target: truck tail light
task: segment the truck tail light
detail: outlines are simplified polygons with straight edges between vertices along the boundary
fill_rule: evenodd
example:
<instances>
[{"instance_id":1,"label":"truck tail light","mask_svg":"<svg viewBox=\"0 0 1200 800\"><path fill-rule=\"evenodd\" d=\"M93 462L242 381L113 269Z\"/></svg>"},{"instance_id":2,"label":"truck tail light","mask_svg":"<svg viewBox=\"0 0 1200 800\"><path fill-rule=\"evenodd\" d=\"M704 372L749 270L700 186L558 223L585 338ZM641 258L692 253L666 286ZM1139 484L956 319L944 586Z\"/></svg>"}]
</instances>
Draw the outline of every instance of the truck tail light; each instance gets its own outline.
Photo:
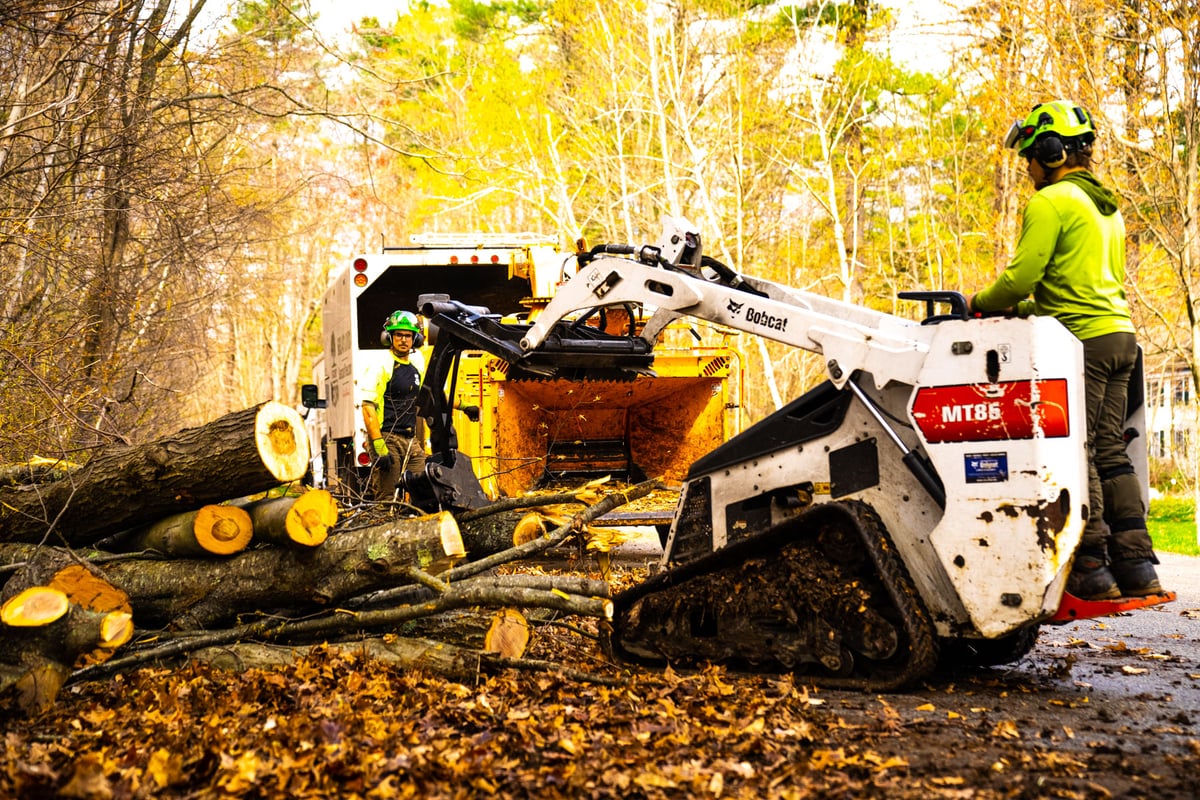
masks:
<instances>
[{"instance_id":1,"label":"truck tail light","mask_svg":"<svg viewBox=\"0 0 1200 800\"><path fill-rule=\"evenodd\" d=\"M355 273L353 280L354 285L361 288L367 286L368 279L365 273L368 266L367 259L360 257L353 260L353 269Z\"/></svg>"},{"instance_id":2,"label":"truck tail light","mask_svg":"<svg viewBox=\"0 0 1200 800\"><path fill-rule=\"evenodd\" d=\"M369 453L365 451L360 452L358 456L358 464L364 467L369 466L371 461Z\"/></svg>"}]
</instances>

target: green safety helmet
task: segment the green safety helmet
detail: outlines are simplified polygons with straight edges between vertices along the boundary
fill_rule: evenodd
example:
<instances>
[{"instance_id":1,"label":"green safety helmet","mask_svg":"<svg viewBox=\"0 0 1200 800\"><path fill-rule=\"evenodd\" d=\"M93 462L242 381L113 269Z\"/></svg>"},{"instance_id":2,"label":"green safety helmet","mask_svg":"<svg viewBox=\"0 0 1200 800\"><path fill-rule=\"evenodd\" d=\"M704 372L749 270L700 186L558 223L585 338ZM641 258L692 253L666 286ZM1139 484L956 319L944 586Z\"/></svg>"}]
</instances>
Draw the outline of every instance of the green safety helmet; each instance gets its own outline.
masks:
<instances>
[{"instance_id":1,"label":"green safety helmet","mask_svg":"<svg viewBox=\"0 0 1200 800\"><path fill-rule=\"evenodd\" d=\"M392 313L385 323L384 328L387 332L400 331L407 331L415 334L420 330L415 315L410 312L398 310Z\"/></svg>"},{"instance_id":2,"label":"green safety helmet","mask_svg":"<svg viewBox=\"0 0 1200 800\"><path fill-rule=\"evenodd\" d=\"M1005 140L1005 147L1016 149L1021 157L1035 159L1048 169L1060 166L1065 162L1067 153L1084 149L1095 141L1095 129L1091 115L1079 105L1071 101L1060 99L1036 105L1024 120L1014 123Z\"/></svg>"},{"instance_id":3,"label":"green safety helmet","mask_svg":"<svg viewBox=\"0 0 1200 800\"><path fill-rule=\"evenodd\" d=\"M392 333L398 331L405 331L413 334L413 348L418 349L423 346L424 338L416 316L412 312L397 310L390 315L385 323L381 336L381 345L390 346Z\"/></svg>"}]
</instances>

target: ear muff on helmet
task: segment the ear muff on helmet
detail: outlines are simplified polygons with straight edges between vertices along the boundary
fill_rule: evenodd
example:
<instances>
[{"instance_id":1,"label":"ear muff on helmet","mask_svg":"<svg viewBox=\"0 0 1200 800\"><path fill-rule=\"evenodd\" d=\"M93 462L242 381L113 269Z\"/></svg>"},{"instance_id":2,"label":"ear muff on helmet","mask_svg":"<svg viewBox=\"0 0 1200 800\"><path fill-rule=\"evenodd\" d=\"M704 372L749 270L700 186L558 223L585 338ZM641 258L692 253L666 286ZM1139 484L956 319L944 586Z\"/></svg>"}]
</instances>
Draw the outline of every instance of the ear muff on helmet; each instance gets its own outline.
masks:
<instances>
[{"instance_id":1,"label":"ear muff on helmet","mask_svg":"<svg viewBox=\"0 0 1200 800\"><path fill-rule=\"evenodd\" d=\"M1084 150L1094 142L1096 134L1093 120L1086 110L1069 100L1055 100L1035 106L1025 119L1014 124L1005 139L1005 146L1017 150L1021 157L1035 159L1048 169L1064 165L1068 153Z\"/></svg>"},{"instance_id":2,"label":"ear muff on helmet","mask_svg":"<svg viewBox=\"0 0 1200 800\"><path fill-rule=\"evenodd\" d=\"M1032 150L1033 157L1046 168L1053 169L1058 167L1066 162L1066 148L1063 141L1058 135L1048 134L1039 139L1035 144Z\"/></svg>"}]
</instances>

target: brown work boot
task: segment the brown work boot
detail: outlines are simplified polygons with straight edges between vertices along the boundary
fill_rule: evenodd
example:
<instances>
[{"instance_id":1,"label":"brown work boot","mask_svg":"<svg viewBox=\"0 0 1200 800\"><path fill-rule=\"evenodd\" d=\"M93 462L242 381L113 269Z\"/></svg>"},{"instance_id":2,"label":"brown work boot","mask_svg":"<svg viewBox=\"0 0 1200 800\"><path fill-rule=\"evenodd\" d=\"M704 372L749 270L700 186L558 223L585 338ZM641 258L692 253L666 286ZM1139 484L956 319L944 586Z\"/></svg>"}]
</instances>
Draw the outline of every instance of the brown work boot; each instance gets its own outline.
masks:
<instances>
[{"instance_id":1,"label":"brown work boot","mask_svg":"<svg viewBox=\"0 0 1200 800\"><path fill-rule=\"evenodd\" d=\"M1069 594L1084 600L1107 600L1121 597L1121 590L1112 572L1105 564L1103 557L1088 553L1080 552L1076 557L1067 581L1066 590Z\"/></svg>"},{"instance_id":2,"label":"brown work boot","mask_svg":"<svg viewBox=\"0 0 1200 800\"><path fill-rule=\"evenodd\" d=\"M1110 572L1117 582L1121 596L1132 597L1139 597L1163 593L1163 589L1160 583L1153 562L1148 558L1115 560L1111 565Z\"/></svg>"}]
</instances>

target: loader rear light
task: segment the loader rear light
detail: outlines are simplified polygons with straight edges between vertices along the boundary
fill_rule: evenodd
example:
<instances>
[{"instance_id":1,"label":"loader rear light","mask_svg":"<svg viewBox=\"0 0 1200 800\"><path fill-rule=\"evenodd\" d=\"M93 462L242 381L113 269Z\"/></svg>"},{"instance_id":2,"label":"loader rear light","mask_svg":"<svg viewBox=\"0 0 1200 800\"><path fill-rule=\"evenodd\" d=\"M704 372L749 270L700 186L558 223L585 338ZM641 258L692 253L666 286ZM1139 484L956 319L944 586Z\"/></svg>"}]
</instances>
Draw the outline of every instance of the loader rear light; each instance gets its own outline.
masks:
<instances>
[{"instance_id":1,"label":"loader rear light","mask_svg":"<svg viewBox=\"0 0 1200 800\"><path fill-rule=\"evenodd\" d=\"M365 450L359 453L357 460L359 465L364 467L370 465L370 456Z\"/></svg>"},{"instance_id":2,"label":"loader rear light","mask_svg":"<svg viewBox=\"0 0 1200 800\"><path fill-rule=\"evenodd\" d=\"M354 285L360 288L365 287L368 282L368 278L365 273L368 267L368 263L365 258L359 257L354 260L352 266L355 273L353 279Z\"/></svg>"},{"instance_id":3,"label":"loader rear light","mask_svg":"<svg viewBox=\"0 0 1200 800\"><path fill-rule=\"evenodd\" d=\"M356 273L354 277L353 281L356 286L361 288L366 286L368 282L368 279L366 275L362 273Z\"/></svg>"},{"instance_id":4,"label":"loader rear light","mask_svg":"<svg viewBox=\"0 0 1200 800\"><path fill-rule=\"evenodd\" d=\"M354 271L359 272L365 272L368 266L367 259L360 257L355 259L353 263L353 267Z\"/></svg>"},{"instance_id":5,"label":"loader rear light","mask_svg":"<svg viewBox=\"0 0 1200 800\"><path fill-rule=\"evenodd\" d=\"M912 406L912 416L928 443L1032 439L1038 435L1048 438L1069 437L1069 418L1068 385L1065 379L927 387L918 390Z\"/></svg>"}]
</instances>

